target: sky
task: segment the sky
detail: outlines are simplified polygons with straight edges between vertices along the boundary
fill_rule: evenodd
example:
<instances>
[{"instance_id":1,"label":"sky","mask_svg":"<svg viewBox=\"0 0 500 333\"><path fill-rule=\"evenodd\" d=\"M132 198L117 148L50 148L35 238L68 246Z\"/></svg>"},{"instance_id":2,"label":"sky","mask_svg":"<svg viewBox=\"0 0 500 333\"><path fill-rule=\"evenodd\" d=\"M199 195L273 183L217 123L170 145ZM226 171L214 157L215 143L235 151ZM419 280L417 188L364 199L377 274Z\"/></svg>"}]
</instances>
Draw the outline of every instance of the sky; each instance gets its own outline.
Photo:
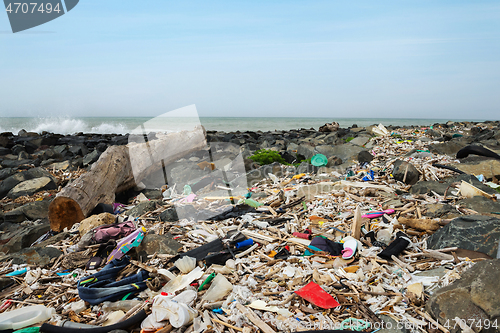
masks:
<instances>
[{"instance_id":1,"label":"sky","mask_svg":"<svg viewBox=\"0 0 500 333\"><path fill-rule=\"evenodd\" d=\"M0 13L0 116L51 116L93 117L154 116L195 103L200 116L355 117L470 119L500 119L500 1L332 1L256 0L250 1L82 0L72 11L52 21L24 32L12 33L6 13Z\"/></svg>"}]
</instances>

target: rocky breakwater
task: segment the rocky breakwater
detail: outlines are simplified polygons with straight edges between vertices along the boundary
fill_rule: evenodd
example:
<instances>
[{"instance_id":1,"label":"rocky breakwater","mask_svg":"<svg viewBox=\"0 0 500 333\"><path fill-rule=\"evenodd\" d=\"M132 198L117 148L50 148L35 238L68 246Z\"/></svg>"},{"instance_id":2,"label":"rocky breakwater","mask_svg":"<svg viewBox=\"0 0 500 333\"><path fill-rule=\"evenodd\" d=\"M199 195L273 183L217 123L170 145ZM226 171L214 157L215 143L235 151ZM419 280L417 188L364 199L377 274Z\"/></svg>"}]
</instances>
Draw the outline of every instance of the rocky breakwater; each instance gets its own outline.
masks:
<instances>
[{"instance_id":1,"label":"rocky breakwater","mask_svg":"<svg viewBox=\"0 0 500 333\"><path fill-rule=\"evenodd\" d=\"M114 208L97 206L77 227L57 233L50 230L47 208L58 192L90 169L110 146L126 145L131 137L124 135L26 133L0 133L0 233L1 272L12 272L24 264L37 272L21 279L15 293L3 295L18 301L55 306L58 314L76 321L99 324L98 309L62 297L54 299L50 295L71 292L67 286L76 287L77 278L91 274L84 269L98 256L97 271L105 263L106 243L89 245L89 230L114 221L133 220L148 231L139 247L128 253L138 261L125 269L128 273L145 270L153 274L154 280L145 287L150 292L137 297L144 301L168 282L156 273L158 268L173 269L172 257L189 251L210 272L215 269L237 287L226 304L217 304L234 317L223 317L220 332L231 326L250 325L241 319L240 308L229 306L234 298L242 304L259 299L274 307L261 305L253 323L261 328L263 319L277 332L298 323L305 330L307 323L340 323L339 319L355 318L374 323L397 321L429 331L465 331L453 320L476 318L493 323L498 317L499 288L490 275L497 275L500 232L498 193L500 138L499 122L449 122L425 127L374 126L341 128L335 123L325 125L319 130L311 129L265 132L207 132L208 147L187 154L149 174L133 188L116 194ZM310 280L319 285L343 305L328 310L309 299L298 301L295 292ZM327 239L341 247L347 235L356 239L356 255L347 261L327 253L334 248L310 246L311 238ZM255 239L255 244L240 253L224 253L222 261L209 255L226 249L216 243L221 237L230 245L236 236ZM149 133L148 141L158 140L159 134ZM55 275L68 270L76 277ZM491 325L484 332L494 332L496 328ZM382 211L379 217L374 218L369 214ZM224 202L226 207L218 207L215 202ZM47 268L44 274L34 268ZM245 236L233 234L239 229Z\"/></svg>"}]
</instances>

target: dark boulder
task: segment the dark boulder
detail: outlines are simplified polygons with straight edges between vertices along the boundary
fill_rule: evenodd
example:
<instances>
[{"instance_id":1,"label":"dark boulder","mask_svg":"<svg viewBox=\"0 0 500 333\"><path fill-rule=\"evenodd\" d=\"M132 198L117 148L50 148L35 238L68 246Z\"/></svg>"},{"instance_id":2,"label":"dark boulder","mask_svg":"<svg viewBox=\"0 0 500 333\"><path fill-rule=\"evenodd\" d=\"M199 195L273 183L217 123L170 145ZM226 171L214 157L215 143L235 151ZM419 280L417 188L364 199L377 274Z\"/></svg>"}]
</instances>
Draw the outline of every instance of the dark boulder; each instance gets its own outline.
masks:
<instances>
[{"instance_id":1,"label":"dark boulder","mask_svg":"<svg viewBox=\"0 0 500 333\"><path fill-rule=\"evenodd\" d=\"M396 160L394 164L394 168L392 173L394 178L399 181L403 182L408 185L413 185L417 183L419 179L420 173L413 164L400 160Z\"/></svg>"},{"instance_id":2,"label":"dark boulder","mask_svg":"<svg viewBox=\"0 0 500 333\"><path fill-rule=\"evenodd\" d=\"M8 233L7 239L3 238L3 242L8 241L0 246L0 252L6 253L14 253L26 248L30 247L38 238L46 233L50 230L50 224L48 223L41 224L32 226L21 226L18 230Z\"/></svg>"},{"instance_id":3,"label":"dark boulder","mask_svg":"<svg viewBox=\"0 0 500 333\"><path fill-rule=\"evenodd\" d=\"M33 247L20 250L19 252L10 254L0 257L0 260L4 262L13 259L12 264L27 264L34 265L37 267L44 267L48 265L52 259L58 258L63 252L55 248L51 247Z\"/></svg>"},{"instance_id":4,"label":"dark boulder","mask_svg":"<svg viewBox=\"0 0 500 333\"><path fill-rule=\"evenodd\" d=\"M426 304L426 309L441 325L445 325L449 327L451 333L460 332L459 326L455 324L454 318L457 317L466 322L471 328L477 332L500 332L498 328L500 323L500 278L500 259L480 261L463 273L460 278L449 285L435 291ZM494 329L491 324L496 322ZM488 327L484 323L489 322Z\"/></svg>"},{"instance_id":5,"label":"dark boulder","mask_svg":"<svg viewBox=\"0 0 500 333\"><path fill-rule=\"evenodd\" d=\"M438 249L450 247L457 247L463 249L481 252L492 257L496 257L499 245L500 233L500 220L494 217L479 215L467 215L456 218L433 234L427 241L428 248L433 249Z\"/></svg>"},{"instance_id":6,"label":"dark boulder","mask_svg":"<svg viewBox=\"0 0 500 333\"><path fill-rule=\"evenodd\" d=\"M136 258L143 262L148 260L148 255L159 254L168 254L175 255L182 246L183 245L173 239L170 234L165 235L149 234L144 237L144 238L140 245L132 250L130 254L131 256Z\"/></svg>"},{"instance_id":7,"label":"dark boulder","mask_svg":"<svg viewBox=\"0 0 500 333\"><path fill-rule=\"evenodd\" d=\"M152 211L156 209L156 204L157 202L153 200L148 200L150 201L144 201L139 203L134 207L127 211L127 214L130 216L137 217L142 215L150 211Z\"/></svg>"},{"instance_id":8,"label":"dark boulder","mask_svg":"<svg viewBox=\"0 0 500 333\"><path fill-rule=\"evenodd\" d=\"M362 164L363 163L370 163L374 158L374 157L369 151L365 150L361 151L360 151L358 155L358 162Z\"/></svg>"},{"instance_id":9,"label":"dark boulder","mask_svg":"<svg viewBox=\"0 0 500 333\"><path fill-rule=\"evenodd\" d=\"M51 178L47 177L42 177L33 179L26 180L18 184L9 191L7 195L10 199L15 199L22 196L29 196L41 191L48 190L53 190L57 189L57 186Z\"/></svg>"}]
</instances>

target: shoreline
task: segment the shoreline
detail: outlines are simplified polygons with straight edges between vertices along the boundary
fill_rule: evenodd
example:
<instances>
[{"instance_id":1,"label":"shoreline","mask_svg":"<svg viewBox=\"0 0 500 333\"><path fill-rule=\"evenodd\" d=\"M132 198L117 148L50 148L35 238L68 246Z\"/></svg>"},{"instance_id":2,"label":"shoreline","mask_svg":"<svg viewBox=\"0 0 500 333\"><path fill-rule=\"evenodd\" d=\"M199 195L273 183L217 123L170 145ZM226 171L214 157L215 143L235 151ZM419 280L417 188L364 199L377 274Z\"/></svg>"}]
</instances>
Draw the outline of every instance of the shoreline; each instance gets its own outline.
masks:
<instances>
[{"instance_id":1,"label":"shoreline","mask_svg":"<svg viewBox=\"0 0 500 333\"><path fill-rule=\"evenodd\" d=\"M341 325L336 317L361 305L372 312L352 312L352 316L375 324L393 319L376 313L389 301L405 311L386 310L402 322L409 318L430 329L434 323L420 313L424 310L442 325L456 317L455 310L462 307L440 296L481 281L481 296L474 299L464 295L460 300L480 311L483 318L494 319L493 311L481 309L477 299L498 299L499 288L483 271L500 270L500 260L493 260L498 252L500 199L500 121L436 124L426 126L375 126L342 128L330 123L319 129L256 132L252 131L236 132L206 131L210 149L186 150L163 166L118 192L119 184L110 189L91 178L103 171L99 180L131 174L134 145L141 146L141 161L156 158L148 149L166 138L158 133L148 133L147 144L132 144L125 148L130 138L145 140L144 136L87 134L67 135L26 133L0 135L0 269L4 274L27 268L33 271L4 291L0 301L12 300L8 311L27 302L52 306L61 317L89 324L103 311L100 305L88 307L84 293L75 298L73 303L49 295L44 291L54 287L61 291L75 289L77 281L92 274L84 269L104 243L88 243L96 226L131 219L147 231L140 246L128 252L133 259L143 261L132 271L155 272L159 269L173 269L172 257L208 244L219 237L229 239L234 231L242 229L241 241L252 238L252 245L234 249L219 261L218 272L232 285L248 289L248 295L278 306L295 314L278 322L268 321L271 311L261 318L278 331L290 331L296 324L305 327L302 309L293 297L309 278L330 294L343 296L341 311L332 310L332 321L321 325ZM82 186L90 191L81 198L103 198L107 213L91 212L65 226L53 224L49 217L50 206L65 189ZM156 284L145 284L146 294L137 294L143 303L168 283L158 275ZM341 259L339 249L352 239L356 240L356 255L348 260ZM320 321L325 310L308 300L307 314ZM214 257L207 254L197 268L208 277ZM77 304L90 316L80 316L67 310ZM130 168L120 153L115 160L111 152L126 150L130 159ZM31 283L30 293L24 296L15 292L27 282ZM434 279L423 286L418 270ZM232 255L243 263L227 264ZM177 138L181 147L186 141L180 134ZM321 245L327 239L337 248ZM356 294L343 290L347 283ZM486 157L478 146L489 148ZM380 213L380 218L372 219L374 211ZM371 303L371 297L384 297Z\"/></svg>"}]
</instances>

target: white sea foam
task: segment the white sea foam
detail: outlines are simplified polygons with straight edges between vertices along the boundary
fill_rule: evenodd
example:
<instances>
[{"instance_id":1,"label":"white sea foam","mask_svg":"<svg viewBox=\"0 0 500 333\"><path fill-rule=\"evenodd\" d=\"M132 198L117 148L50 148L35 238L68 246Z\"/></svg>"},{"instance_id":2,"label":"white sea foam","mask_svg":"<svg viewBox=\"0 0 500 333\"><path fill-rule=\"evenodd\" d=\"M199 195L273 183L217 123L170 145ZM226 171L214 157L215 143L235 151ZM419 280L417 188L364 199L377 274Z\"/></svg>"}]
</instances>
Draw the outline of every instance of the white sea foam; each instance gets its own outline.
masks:
<instances>
[{"instance_id":1,"label":"white sea foam","mask_svg":"<svg viewBox=\"0 0 500 333\"><path fill-rule=\"evenodd\" d=\"M80 132L86 133L109 134L124 134L128 132L127 126L115 120L109 123L108 119L102 120L98 118L79 119L69 118L5 118L0 128L0 132L11 132L16 134L23 129L29 132L33 132L40 133L44 131L59 134L74 134Z\"/></svg>"}]
</instances>

